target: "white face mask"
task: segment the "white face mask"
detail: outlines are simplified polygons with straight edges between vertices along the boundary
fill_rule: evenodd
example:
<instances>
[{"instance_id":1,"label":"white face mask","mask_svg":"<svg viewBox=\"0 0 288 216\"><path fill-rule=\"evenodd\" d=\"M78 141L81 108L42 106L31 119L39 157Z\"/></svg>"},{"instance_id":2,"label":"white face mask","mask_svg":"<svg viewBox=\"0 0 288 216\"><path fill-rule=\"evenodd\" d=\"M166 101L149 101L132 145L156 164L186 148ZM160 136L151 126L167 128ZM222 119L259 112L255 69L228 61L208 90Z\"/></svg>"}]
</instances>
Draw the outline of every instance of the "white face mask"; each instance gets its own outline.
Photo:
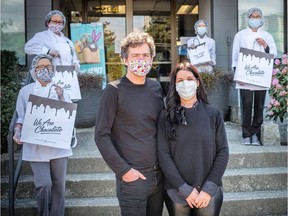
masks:
<instances>
[{"instance_id":1,"label":"white face mask","mask_svg":"<svg viewBox=\"0 0 288 216\"><path fill-rule=\"evenodd\" d=\"M253 28L259 28L261 26L262 20L261 19L249 18L248 21L249 26Z\"/></svg>"},{"instance_id":2,"label":"white face mask","mask_svg":"<svg viewBox=\"0 0 288 216\"><path fill-rule=\"evenodd\" d=\"M185 100L187 100L192 99L195 94L196 94L197 86L197 82L194 80L184 80L184 81L177 83L176 84L176 91L178 92L179 96Z\"/></svg>"},{"instance_id":3,"label":"white face mask","mask_svg":"<svg viewBox=\"0 0 288 216\"><path fill-rule=\"evenodd\" d=\"M207 29L206 27L197 27L197 34L200 36L202 36L206 33Z\"/></svg>"}]
</instances>

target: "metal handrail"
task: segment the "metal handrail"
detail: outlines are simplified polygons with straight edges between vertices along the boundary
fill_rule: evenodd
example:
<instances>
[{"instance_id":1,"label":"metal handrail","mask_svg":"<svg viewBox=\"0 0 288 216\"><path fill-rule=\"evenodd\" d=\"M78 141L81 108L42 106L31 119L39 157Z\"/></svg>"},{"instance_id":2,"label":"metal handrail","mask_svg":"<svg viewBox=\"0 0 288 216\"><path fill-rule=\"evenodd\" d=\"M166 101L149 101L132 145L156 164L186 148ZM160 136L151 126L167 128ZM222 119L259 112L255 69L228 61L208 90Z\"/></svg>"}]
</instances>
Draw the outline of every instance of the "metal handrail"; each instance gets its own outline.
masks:
<instances>
[{"instance_id":1,"label":"metal handrail","mask_svg":"<svg viewBox=\"0 0 288 216\"><path fill-rule=\"evenodd\" d=\"M15 194L19 178L20 175L23 162L22 159L22 147L19 157L16 168L14 174L14 158L15 160L14 153L14 144L13 139L14 129L17 118L17 114L16 110L15 110L9 126L9 131L7 139L8 143L9 166L9 214L10 216L14 216L15 202ZM25 80L24 86L29 84L30 83L32 78L30 73L28 72L27 76Z\"/></svg>"}]
</instances>

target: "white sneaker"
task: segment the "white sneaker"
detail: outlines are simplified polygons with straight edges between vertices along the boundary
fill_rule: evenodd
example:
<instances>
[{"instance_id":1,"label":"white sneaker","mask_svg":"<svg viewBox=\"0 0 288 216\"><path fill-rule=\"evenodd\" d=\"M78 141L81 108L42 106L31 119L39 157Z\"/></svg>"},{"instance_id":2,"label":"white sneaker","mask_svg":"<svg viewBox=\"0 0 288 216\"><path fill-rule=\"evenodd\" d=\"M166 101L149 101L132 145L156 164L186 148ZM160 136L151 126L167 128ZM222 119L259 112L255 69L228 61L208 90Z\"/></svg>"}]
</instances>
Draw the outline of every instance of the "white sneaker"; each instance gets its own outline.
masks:
<instances>
[{"instance_id":1,"label":"white sneaker","mask_svg":"<svg viewBox=\"0 0 288 216\"><path fill-rule=\"evenodd\" d=\"M247 138L243 138L242 143L242 145L251 145L251 137L245 137Z\"/></svg>"},{"instance_id":2,"label":"white sneaker","mask_svg":"<svg viewBox=\"0 0 288 216\"><path fill-rule=\"evenodd\" d=\"M71 141L71 148L75 148L77 145L76 130L76 128L74 127Z\"/></svg>"},{"instance_id":3,"label":"white sneaker","mask_svg":"<svg viewBox=\"0 0 288 216\"><path fill-rule=\"evenodd\" d=\"M252 137L252 143L251 141L252 145L256 146L260 146L260 142L257 136L254 134Z\"/></svg>"}]
</instances>

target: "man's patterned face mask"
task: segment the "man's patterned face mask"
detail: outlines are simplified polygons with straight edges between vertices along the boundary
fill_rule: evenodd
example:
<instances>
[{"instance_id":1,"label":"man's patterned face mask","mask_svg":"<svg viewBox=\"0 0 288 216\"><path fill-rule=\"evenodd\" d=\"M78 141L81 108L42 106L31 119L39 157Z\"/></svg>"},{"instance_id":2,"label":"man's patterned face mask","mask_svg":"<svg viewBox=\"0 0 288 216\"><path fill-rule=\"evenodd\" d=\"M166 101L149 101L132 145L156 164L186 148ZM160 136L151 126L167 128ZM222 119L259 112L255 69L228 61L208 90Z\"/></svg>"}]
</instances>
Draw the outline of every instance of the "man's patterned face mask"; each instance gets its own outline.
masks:
<instances>
[{"instance_id":1,"label":"man's patterned face mask","mask_svg":"<svg viewBox=\"0 0 288 216\"><path fill-rule=\"evenodd\" d=\"M148 74L151 69L152 65L152 60L132 60L134 61L129 61L129 67L130 71L134 73L135 75L140 76L144 76Z\"/></svg>"}]
</instances>

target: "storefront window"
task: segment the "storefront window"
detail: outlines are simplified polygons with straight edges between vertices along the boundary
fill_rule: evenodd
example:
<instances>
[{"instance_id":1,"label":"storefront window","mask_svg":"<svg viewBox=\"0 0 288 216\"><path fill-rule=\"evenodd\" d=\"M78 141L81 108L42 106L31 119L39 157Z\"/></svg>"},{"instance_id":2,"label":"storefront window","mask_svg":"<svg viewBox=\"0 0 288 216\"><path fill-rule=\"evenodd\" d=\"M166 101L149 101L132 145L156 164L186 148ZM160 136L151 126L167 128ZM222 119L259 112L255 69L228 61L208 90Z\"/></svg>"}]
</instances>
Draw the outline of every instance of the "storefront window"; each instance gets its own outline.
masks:
<instances>
[{"instance_id":1,"label":"storefront window","mask_svg":"<svg viewBox=\"0 0 288 216\"><path fill-rule=\"evenodd\" d=\"M125 16L126 12L125 1L121 1L113 2L115 1L106 2L106 4L101 3L101 1L88 1L88 22L95 22L97 21L103 23L104 33L104 38L105 54L107 77L107 82L110 82L121 77L125 72L125 68L121 62L120 53L121 40L125 37L126 29L126 20Z\"/></svg>"},{"instance_id":2,"label":"storefront window","mask_svg":"<svg viewBox=\"0 0 288 216\"><path fill-rule=\"evenodd\" d=\"M125 37L126 31L126 0L108 1L83 0L81 1L73 1L73 4L69 4L66 1L62 4L63 1L61 1L60 7L65 13L69 18L70 22L75 23L86 23L101 22L103 25L104 40L105 58L107 81L108 82L112 81L122 76L125 70L120 58L120 46L121 40ZM71 35L71 30L68 29L68 31Z\"/></svg>"},{"instance_id":3,"label":"storefront window","mask_svg":"<svg viewBox=\"0 0 288 216\"><path fill-rule=\"evenodd\" d=\"M23 45L25 44L25 26L24 5L24 1L20 0L11 0L7 1L1 1L1 50L5 50L16 51L18 59L20 65L25 65L25 56L24 49Z\"/></svg>"},{"instance_id":4,"label":"storefront window","mask_svg":"<svg viewBox=\"0 0 288 216\"><path fill-rule=\"evenodd\" d=\"M261 3L262 6L259 6L259 7L262 11L264 20L264 24L263 29L269 32L273 37L276 43L277 48L278 52L278 57L282 56L284 52L284 40L285 36L284 29L284 0L277 0L273 1L273 5L271 5L271 1L269 0L262 0ZM238 3L238 29L241 30L247 27L247 12L250 8L254 7L258 7L259 1L257 0L239 0ZM287 39L287 34L286 37Z\"/></svg>"},{"instance_id":5,"label":"storefront window","mask_svg":"<svg viewBox=\"0 0 288 216\"><path fill-rule=\"evenodd\" d=\"M156 51L156 55L154 59L153 66L151 70L148 75L149 78L156 80L160 82L163 88L164 94L166 93L167 87L168 76L171 70L171 61L170 57L171 49L171 17L170 0L166 1L147 1L134 1L133 8L133 31L137 31L146 32L153 37L155 44Z\"/></svg>"},{"instance_id":6,"label":"storefront window","mask_svg":"<svg viewBox=\"0 0 288 216\"><path fill-rule=\"evenodd\" d=\"M198 1L192 1L186 2L186 0L184 4L178 2L177 7L177 17L176 15L177 23L177 43L178 61L183 61L188 60L187 57L187 41L192 37L196 36L194 28L194 24L198 19L199 10L198 6Z\"/></svg>"}]
</instances>

